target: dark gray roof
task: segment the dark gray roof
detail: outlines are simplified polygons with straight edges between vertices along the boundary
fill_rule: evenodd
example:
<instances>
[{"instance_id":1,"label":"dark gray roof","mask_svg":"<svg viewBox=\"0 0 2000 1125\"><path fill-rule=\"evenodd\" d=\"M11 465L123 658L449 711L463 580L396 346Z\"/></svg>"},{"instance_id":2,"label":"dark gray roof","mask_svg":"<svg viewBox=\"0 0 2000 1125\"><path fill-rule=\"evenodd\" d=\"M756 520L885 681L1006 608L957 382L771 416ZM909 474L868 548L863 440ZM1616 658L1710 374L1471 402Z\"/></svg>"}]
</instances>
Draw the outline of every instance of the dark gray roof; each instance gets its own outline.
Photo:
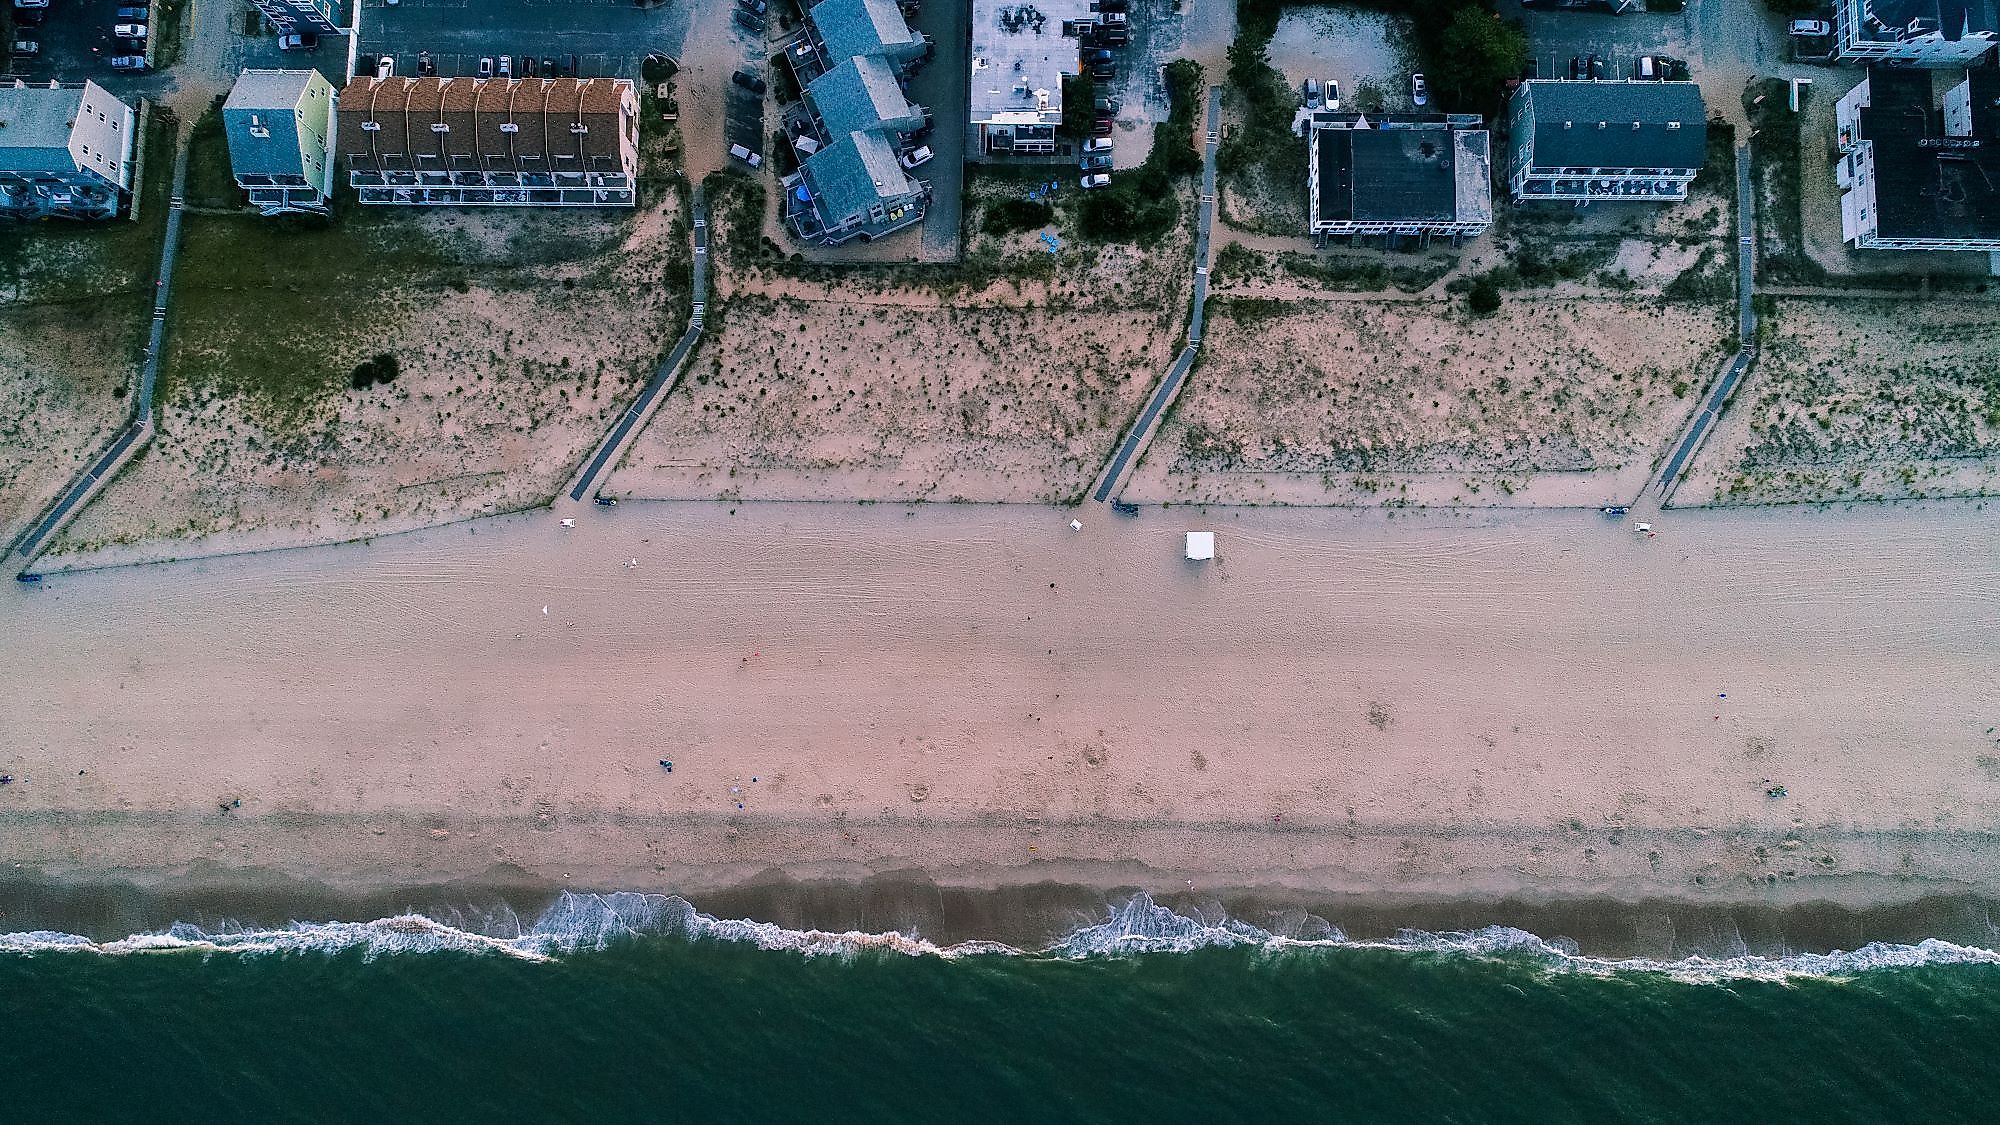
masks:
<instances>
[{"instance_id":1,"label":"dark gray roof","mask_svg":"<svg viewBox=\"0 0 2000 1125\"><path fill-rule=\"evenodd\" d=\"M1693 82L1536 80L1523 83L1516 96L1527 98L1528 125L1533 129L1532 166L1542 168L1589 167L1700 168L1706 155L1706 113L1699 89Z\"/></svg>"},{"instance_id":2,"label":"dark gray roof","mask_svg":"<svg viewBox=\"0 0 2000 1125\"><path fill-rule=\"evenodd\" d=\"M2000 71L1970 70L1971 136L1957 139L1945 136L1942 116L1933 103L1930 70L1871 68L1869 75L1869 106L1860 110L1860 135L1873 146L1877 229L1879 237L1901 239L1992 239L2000 236Z\"/></svg>"},{"instance_id":3,"label":"dark gray roof","mask_svg":"<svg viewBox=\"0 0 2000 1125\"><path fill-rule=\"evenodd\" d=\"M1865 17L1862 38L1870 40L1895 39L1914 22L1923 21L1922 34L1935 29L1947 40L1958 41L1968 32L2000 30L2000 13L1996 13L1996 0L1874 0L1864 5Z\"/></svg>"},{"instance_id":4,"label":"dark gray roof","mask_svg":"<svg viewBox=\"0 0 2000 1125\"><path fill-rule=\"evenodd\" d=\"M1449 221L1454 217L1457 192L1451 131L1443 129L1322 129L1315 131L1320 160L1319 219L1330 221Z\"/></svg>"},{"instance_id":5,"label":"dark gray roof","mask_svg":"<svg viewBox=\"0 0 2000 1125\"><path fill-rule=\"evenodd\" d=\"M808 13L830 56L840 58L864 55L900 60L912 58L923 50L922 41L911 32L894 0L820 0Z\"/></svg>"},{"instance_id":6,"label":"dark gray roof","mask_svg":"<svg viewBox=\"0 0 2000 1125\"><path fill-rule=\"evenodd\" d=\"M874 204L889 204L908 195L915 190L885 137L879 132L854 132L809 157L801 167L802 176L819 205L821 217L829 225L837 225L854 216L865 215Z\"/></svg>"},{"instance_id":7,"label":"dark gray roof","mask_svg":"<svg viewBox=\"0 0 2000 1125\"><path fill-rule=\"evenodd\" d=\"M922 124L921 112L911 105L887 63L874 57L858 56L846 60L815 79L806 90L806 95L824 125L830 138L841 138L853 132L885 127L900 132L910 131Z\"/></svg>"}]
</instances>

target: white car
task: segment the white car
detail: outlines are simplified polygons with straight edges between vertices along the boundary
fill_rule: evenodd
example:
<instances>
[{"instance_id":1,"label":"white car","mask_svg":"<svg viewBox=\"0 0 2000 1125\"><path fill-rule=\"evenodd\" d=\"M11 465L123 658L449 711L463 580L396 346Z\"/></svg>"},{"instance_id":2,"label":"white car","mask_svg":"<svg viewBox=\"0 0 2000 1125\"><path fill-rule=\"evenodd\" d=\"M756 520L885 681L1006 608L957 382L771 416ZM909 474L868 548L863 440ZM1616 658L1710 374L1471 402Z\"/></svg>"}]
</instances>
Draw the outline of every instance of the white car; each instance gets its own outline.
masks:
<instances>
[{"instance_id":1,"label":"white car","mask_svg":"<svg viewBox=\"0 0 2000 1125\"><path fill-rule=\"evenodd\" d=\"M1111 181L1111 176L1107 173L1098 173L1081 177L1080 183L1083 190L1090 190L1108 187Z\"/></svg>"},{"instance_id":2,"label":"white car","mask_svg":"<svg viewBox=\"0 0 2000 1125\"><path fill-rule=\"evenodd\" d=\"M902 157L902 164L905 169L914 169L930 161L935 155L933 149L927 145L922 145L912 150Z\"/></svg>"},{"instance_id":3,"label":"white car","mask_svg":"<svg viewBox=\"0 0 2000 1125\"><path fill-rule=\"evenodd\" d=\"M1082 152L1087 153L1110 152L1114 147L1111 139L1094 137L1085 141L1082 146Z\"/></svg>"},{"instance_id":4,"label":"white car","mask_svg":"<svg viewBox=\"0 0 2000 1125\"><path fill-rule=\"evenodd\" d=\"M1325 83L1325 93L1324 97L1326 110L1335 112L1339 111L1341 98L1338 83L1335 79L1328 78Z\"/></svg>"},{"instance_id":5,"label":"white car","mask_svg":"<svg viewBox=\"0 0 2000 1125\"><path fill-rule=\"evenodd\" d=\"M376 72L377 80L385 80L394 76L394 57L390 55L382 55L378 62Z\"/></svg>"},{"instance_id":6,"label":"white car","mask_svg":"<svg viewBox=\"0 0 2000 1125\"><path fill-rule=\"evenodd\" d=\"M133 40L141 40L146 38L148 34L148 25L141 23L120 23L114 25L113 34L117 38Z\"/></svg>"},{"instance_id":7,"label":"white car","mask_svg":"<svg viewBox=\"0 0 2000 1125\"><path fill-rule=\"evenodd\" d=\"M1833 31L1832 25L1827 20L1813 19L1800 19L1791 21L1789 27L1789 32L1792 36L1805 37L1822 37L1831 35Z\"/></svg>"},{"instance_id":8,"label":"white car","mask_svg":"<svg viewBox=\"0 0 2000 1125\"><path fill-rule=\"evenodd\" d=\"M1412 99L1415 106L1420 107L1427 105L1429 100L1427 83L1425 77L1422 73L1413 73L1411 79L1411 87Z\"/></svg>"},{"instance_id":9,"label":"white car","mask_svg":"<svg viewBox=\"0 0 2000 1125\"><path fill-rule=\"evenodd\" d=\"M504 79L512 77L513 70L512 63L512 56L502 54L498 59L498 76Z\"/></svg>"}]
</instances>

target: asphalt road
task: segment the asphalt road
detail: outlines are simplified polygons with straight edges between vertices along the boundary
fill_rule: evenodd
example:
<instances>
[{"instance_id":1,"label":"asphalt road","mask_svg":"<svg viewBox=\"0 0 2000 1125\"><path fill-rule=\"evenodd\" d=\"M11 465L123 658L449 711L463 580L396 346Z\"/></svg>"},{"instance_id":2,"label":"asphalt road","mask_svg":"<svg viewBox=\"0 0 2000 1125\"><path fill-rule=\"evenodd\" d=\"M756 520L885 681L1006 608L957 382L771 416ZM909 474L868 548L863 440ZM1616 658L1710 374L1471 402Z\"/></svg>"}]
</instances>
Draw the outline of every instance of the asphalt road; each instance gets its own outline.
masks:
<instances>
[{"instance_id":1,"label":"asphalt road","mask_svg":"<svg viewBox=\"0 0 2000 1125\"><path fill-rule=\"evenodd\" d=\"M969 4L961 0L933 0L922 5L911 27L933 38L935 54L907 83L910 100L933 111L934 128L926 142L936 154L913 174L930 183L932 192L920 232L924 258L931 260L956 259L959 250L969 101Z\"/></svg>"},{"instance_id":2,"label":"asphalt road","mask_svg":"<svg viewBox=\"0 0 2000 1125\"><path fill-rule=\"evenodd\" d=\"M706 221L705 194L701 185L695 184L692 190L692 217L694 250L691 316L687 329L636 400L612 430L569 493L571 501L580 501L593 490L597 478L648 413L658 397L671 383L700 337L705 317L708 263L708 229Z\"/></svg>"},{"instance_id":3,"label":"asphalt road","mask_svg":"<svg viewBox=\"0 0 2000 1125\"><path fill-rule=\"evenodd\" d=\"M637 77L642 59L652 51L679 58L694 11L692 3L669 3L641 10L628 0L420 0L403 0L391 8L378 0L363 0L359 54L365 58L393 54L397 75L415 75L418 50L429 50L440 76L476 75L480 58L508 54L515 58L515 77L524 77L519 59L548 57L565 63L574 54L579 77Z\"/></svg>"},{"instance_id":4,"label":"asphalt road","mask_svg":"<svg viewBox=\"0 0 2000 1125\"><path fill-rule=\"evenodd\" d=\"M1098 502L1105 502L1124 477L1129 465L1135 463L1153 434L1156 421L1173 398L1191 368L1200 343L1210 264L1210 235L1215 205L1216 172L1215 161L1219 140L1220 86L1210 88L1207 110L1202 189L1198 204L1198 221L1194 253L1193 292L1188 339L1121 444L1092 496Z\"/></svg>"}]
</instances>

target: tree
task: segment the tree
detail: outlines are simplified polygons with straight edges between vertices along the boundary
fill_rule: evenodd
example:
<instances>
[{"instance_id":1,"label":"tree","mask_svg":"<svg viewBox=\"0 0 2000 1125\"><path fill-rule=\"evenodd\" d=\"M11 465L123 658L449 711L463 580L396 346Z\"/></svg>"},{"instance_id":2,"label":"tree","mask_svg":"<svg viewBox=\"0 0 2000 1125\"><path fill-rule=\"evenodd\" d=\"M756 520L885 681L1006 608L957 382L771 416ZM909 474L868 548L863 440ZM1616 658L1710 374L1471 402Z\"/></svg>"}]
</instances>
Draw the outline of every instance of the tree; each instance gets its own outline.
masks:
<instances>
[{"instance_id":1,"label":"tree","mask_svg":"<svg viewBox=\"0 0 2000 1125\"><path fill-rule=\"evenodd\" d=\"M1065 77L1063 84L1063 114L1059 131L1065 138L1079 141L1088 137L1095 118L1095 81L1087 72Z\"/></svg>"},{"instance_id":2,"label":"tree","mask_svg":"<svg viewBox=\"0 0 2000 1125\"><path fill-rule=\"evenodd\" d=\"M1467 293L1467 303L1472 312L1479 315L1489 315L1497 311L1501 305L1501 293L1496 283L1489 277L1483 276L1474 281Z\"/></svg>"},{"instance_id":3,"label":"tree","mask_svg":"<svg viewBox=\"0 0 2000 1125\"><path fill-rule=\"evenodd\" d=\"M1528 58L1529 46L1523 28L1477 6L1460 7L1439 37L1437 63L1457 105L1483 106L1495 99L1507 81L1518 77Z\"/></svg>"}]
</instances>

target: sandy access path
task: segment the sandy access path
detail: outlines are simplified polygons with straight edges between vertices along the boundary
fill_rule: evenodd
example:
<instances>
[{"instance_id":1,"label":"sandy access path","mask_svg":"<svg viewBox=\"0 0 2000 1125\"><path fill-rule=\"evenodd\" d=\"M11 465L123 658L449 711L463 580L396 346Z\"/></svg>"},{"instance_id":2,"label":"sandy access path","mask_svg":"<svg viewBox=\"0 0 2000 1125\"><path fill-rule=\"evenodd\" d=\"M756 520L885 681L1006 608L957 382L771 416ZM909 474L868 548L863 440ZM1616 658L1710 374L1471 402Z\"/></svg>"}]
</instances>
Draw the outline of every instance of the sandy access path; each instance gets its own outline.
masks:
<instances>
[{"instance_id":1,"label":"sandy access path","mask_svg":"<svg viewBox=\"0 0 2000 1125\"><path fill-rule=\"evenodd\" d=\"M544 511L341 547L79 574L0 594L0 772L0 850L23 876L296 876L348 887L428 885L502 871L537 884L701 891L771 870L836 879L915 867L959 885L1065 882L1430 893L1881 899L1944 887L1999 888L2000 724L2000 517L1973 507L1671 514L1650 540L1587 513L1376 514L1268 511L1101 516L1076 535L1059 509L634 504L587 511L571 531ZM1180 532L1196 524L1220 531L1220 561L1200 569L1180 559Z\"/></svg>"}]
</instances>

